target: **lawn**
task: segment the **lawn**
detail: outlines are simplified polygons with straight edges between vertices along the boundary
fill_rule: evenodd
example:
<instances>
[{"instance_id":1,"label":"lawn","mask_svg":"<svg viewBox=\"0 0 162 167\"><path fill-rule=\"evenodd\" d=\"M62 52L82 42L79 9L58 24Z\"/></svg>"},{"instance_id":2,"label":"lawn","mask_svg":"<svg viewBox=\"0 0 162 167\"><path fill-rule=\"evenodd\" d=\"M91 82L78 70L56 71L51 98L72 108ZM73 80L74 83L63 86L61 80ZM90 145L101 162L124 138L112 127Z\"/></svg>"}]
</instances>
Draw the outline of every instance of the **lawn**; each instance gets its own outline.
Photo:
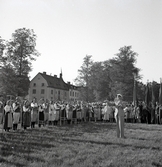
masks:
<instances>
[{"instance_id":1,"label":"lawn","mask_svg":"<svg viewBox=\"0 0 162 167\"><path fill-rule=\"evenodd\" d=\"M20 129L16 132L4 132L0 131L0 167L17 166L21 167L25 166L34 167L104 167L122 167L133 166L138 167L142 166L151 167L162 167L162 125L135 124L125 123L125 139L120 139L116 137L116 124L112 123L88 122L89 123L84 123L72 125L54 126L47 127L49 126L39 128L24 130Z\"/></svg>"}]
</instances>

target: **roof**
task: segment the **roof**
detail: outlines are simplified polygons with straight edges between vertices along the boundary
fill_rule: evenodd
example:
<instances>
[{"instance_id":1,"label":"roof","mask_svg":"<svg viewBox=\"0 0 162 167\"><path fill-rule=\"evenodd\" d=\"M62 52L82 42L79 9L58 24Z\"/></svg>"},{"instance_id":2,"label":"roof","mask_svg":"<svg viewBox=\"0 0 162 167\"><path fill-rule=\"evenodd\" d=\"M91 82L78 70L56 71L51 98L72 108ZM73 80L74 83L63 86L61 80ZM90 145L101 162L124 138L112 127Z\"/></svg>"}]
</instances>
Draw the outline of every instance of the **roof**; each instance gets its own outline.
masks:
<instances>
[{"instance_id":1,"label":"roof","mask_svg":"<svg viewBox=\"0 0 162 167\"><path fill-rule=\"evenodd\" d=\"M61 78L57 78L57 76L54 76L48 75L45 73L39 73L47 82L48 83L48 87L50 87L58 89L69 90L69 88L68 84L63 81L62 76Z\"/></svg>"}]
</instances>

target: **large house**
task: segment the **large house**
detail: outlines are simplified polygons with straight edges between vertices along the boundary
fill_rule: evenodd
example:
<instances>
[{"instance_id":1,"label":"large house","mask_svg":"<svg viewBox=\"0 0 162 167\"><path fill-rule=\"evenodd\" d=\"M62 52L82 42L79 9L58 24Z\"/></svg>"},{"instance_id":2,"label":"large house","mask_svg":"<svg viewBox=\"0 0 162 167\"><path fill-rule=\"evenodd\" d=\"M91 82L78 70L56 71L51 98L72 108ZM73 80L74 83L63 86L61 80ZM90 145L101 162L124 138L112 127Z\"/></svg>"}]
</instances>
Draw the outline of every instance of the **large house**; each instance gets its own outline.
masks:
<instances>
[{"instance_id":1,"label":"large house","mask_svg":"<svg viewBox=\"0 0 162 167\"><path fill-rule=\"evenodd\" d=\"M65 83L62 77L62 72L60 73L60 77L57 77L57 75L51 76L52 75L47 75L46 72L42 72L44 73L39 73L31 80L29 90L29 101L32 101L33 98L36 98L38 102L41 98L56 101L73 101L80 100L80 94L79 87L78 87L71 84L69 83L71 82Z\"/></svg>"}]
</instances>

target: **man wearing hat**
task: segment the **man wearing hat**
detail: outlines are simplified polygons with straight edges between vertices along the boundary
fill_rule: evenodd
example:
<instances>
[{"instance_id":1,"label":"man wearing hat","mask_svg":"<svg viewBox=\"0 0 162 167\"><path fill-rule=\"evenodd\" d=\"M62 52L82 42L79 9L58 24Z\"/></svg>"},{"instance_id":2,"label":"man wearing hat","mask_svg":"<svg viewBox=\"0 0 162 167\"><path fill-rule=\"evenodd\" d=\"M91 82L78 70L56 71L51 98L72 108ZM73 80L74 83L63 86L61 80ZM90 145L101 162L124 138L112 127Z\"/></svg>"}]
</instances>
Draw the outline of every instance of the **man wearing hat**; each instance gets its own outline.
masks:
<instances>
[{"instance_id":1,"label":"man wearing hat","mask_svg":"<svg viewBox=\"0 0 162 167\"><path fill-rule=\"evenodd\" d=\"M121 94L117 94L117 96L114 101L115 103L115 117L117 125L117 137L124 138L124 114L122 100L122 96Z\"/></svg>"}]
</instances>

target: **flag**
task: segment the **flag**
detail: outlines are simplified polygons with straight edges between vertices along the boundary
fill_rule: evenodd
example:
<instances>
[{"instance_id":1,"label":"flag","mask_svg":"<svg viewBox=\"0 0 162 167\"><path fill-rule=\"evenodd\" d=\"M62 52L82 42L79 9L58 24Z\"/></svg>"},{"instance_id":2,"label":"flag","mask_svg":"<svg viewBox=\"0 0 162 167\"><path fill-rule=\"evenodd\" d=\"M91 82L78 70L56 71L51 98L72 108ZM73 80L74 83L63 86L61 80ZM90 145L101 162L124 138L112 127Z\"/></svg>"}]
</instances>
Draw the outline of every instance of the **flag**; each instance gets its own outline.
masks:
<instances>
[{"instance_id":1,"label":"flag","mask_svg":"<svg viewBox=\"0 0 162 167\"><path fill-rule=\"evenodd\" d=\"M152 92L151 98L152 104L155 108L155 100L154 87L154 82L152 82L152 90L151 88Z\"/></svg>"},{"instance_id":2,"label":"flag","mask_svg":"<svg viewBox=\"0 0 162 167\"><path fill-rule=\"evenodd\" d=\"M147 83L145 97L145 103L147 108L151 107L150 106L151 98L150 96L149 83Z\"/></svg>"},{"instance_id":3,"label":"flag","mask_svg":"<svg viewBox=\"0 0 162 167\"><path fill-rule=\"evenodd\" d=\"M137 106L137 84L135 76L134 78L134 82L133 95L133 104L136 108Z\"/></svg>"},{"instance_id":4,"label":"flag","mask_svg":"<svg viewBox=\"0 0 162 167\"><path fill-rule=\"evenodd\" d=\"M159 105L162 105L162 78L160 78L160 82L159 95Z\"/></svg>"},{"instance_id":5,"label":"flag","mask_svg":"<svg viewBox=\"0 0 162 167\"><path fill-rule=\"evenodd\" d=\"M162 123L162 107L161 109L162 103L162 78L160 78L160 83L159 96L159 121L161 125Z\"/></svg>"}]
</instances>

